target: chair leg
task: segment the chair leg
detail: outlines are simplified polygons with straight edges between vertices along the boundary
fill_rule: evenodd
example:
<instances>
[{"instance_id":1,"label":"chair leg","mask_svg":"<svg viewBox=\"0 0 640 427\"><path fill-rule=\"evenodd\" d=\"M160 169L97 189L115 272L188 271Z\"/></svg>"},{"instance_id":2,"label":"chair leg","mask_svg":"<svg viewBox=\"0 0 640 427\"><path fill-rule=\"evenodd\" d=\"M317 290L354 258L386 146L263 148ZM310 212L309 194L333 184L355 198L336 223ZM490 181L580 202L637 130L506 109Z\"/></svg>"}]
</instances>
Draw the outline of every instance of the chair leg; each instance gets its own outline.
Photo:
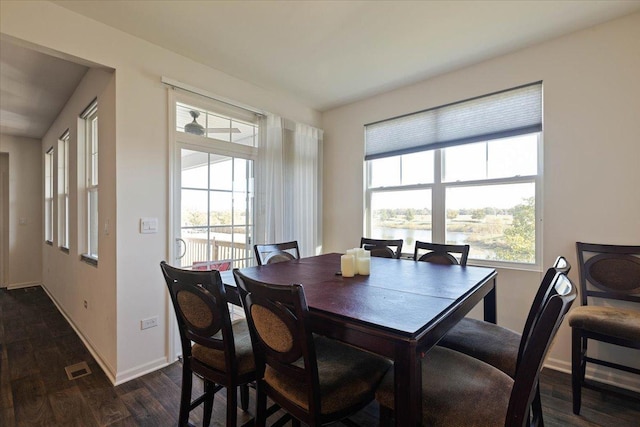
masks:
<instances>
[{"instance_id":1,"label":"chair leg","mask_svg":"<svg viewBox=\"0 0 640 427\"><path fill-rule=\"evenodd\" d=\"M203 413L203 427L209 427L211 419L213 408L214 399L215 393L215 384L205 379L204 383L204 387L205 397Z\"/></svg>"},{"instance_id":2,"label":"chair leg","mask_svg":"<svg viewBox=\"0 0 640 427\"><path fill-rule=\"evenodd\" d=\"M393 410L384 406L380 405L379 408L379 423L380 427L388 427L392 425Z\"/></svg>"},{"instance_id":3,"label":"chair leg","mask_svg":"<svg viewBox=\"0 0 640 427\"><path fill-rule=\"evenodd\" d=\"M241 407L243 411L247 411L248 410L249 400L249 388L247 384L242 384L244 385L240 385L240 395Z\"/></svg>"},{"instance_id":4,"label":"chair leg","mask_svg":"<svg viewBox=\"0 0 640 427\"><path fill-rule=\"evenodd\" d=\"M572 330L572 384L573 406L573 413L579 416L581 405L581 385L584 377L583 358L583 351L586 351L583 344L583 340L580 329L574 327Z\"/></svg>"},{"instance_id":5,"label":"chair leg","mask_svg":"<svg viewBox=\"0 0 640 427\"><path fill-rule=\"evenodd\" d=\"M533 416L532 425L536 427L544 427L543 415L541 399L540 390L540 385L538 380L538 384L536 385L536 389L533 401L532 402L532 414Z\"/></svg>"},{"instance_id":6,"label":"chair leg","mask_svg":"<svg viewBox=\"0 0 640 427\"><path fill-rule=\"evenodd\" d=\"M187 359L183 360L182 384L181 393L181 398L179 414L178 425L180 427L188 427L189 410L191 402L192 384L192 374L191 370L190 365Z\"/></svg>"},{"instance_id":7,"label":"chair leg","mask_svg":"<svg viewBox=\"0 0 640 427\"><path fill-rule=\"evenodd\" d=\"M256 388L256 417L255 427L266 427L267 411L267 397L262 385L261 386L260 381L257 381Z\"/></svg>"},{"instance_id":8,"label":"chair leg","mask_svg":"<svg viewBox=\"0 0 640 427\"><path fill-rule=\"evenodd\" d=\"M226 410L227 414L226 416L227 422L227 426L231 427L235 427L237 424L237 387L227 387L227 405Z\"/></svg>"}]
</instances>

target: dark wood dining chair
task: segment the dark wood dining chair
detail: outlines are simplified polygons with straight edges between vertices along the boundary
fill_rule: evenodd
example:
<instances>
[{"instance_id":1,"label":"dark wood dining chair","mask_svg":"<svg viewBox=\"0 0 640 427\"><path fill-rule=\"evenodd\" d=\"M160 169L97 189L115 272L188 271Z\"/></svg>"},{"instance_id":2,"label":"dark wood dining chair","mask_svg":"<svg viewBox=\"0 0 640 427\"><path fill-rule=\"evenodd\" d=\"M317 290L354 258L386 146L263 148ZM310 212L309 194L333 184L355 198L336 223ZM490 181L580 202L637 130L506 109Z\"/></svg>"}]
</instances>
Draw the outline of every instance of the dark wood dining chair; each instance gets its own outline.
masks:
<instances>
[{"instance_id":1,"label":"dark wood dining chair","mask_svg":"<svg viewBox=\"0 0 640 427\"><path fill-rule=\"evenodd\" d=\"M256 426L265 426L267 396L292 416L294 427L303 422L312 427L344 419L368 405L374 398L375 389L391 364L389 360L324 337L313 335L310 328L310 317L303 287L299 284L287 285L268 284L248 278L236 269L234 274L248 321L254 348L257 374L257 401Z\"/></svg>"},{"instance_id":2,"label":"dark wood dining chair","mask_svg":"<svg viewBox=\"0 0 640 427\"><path fill-rule=\"evenodd\" d=\"M572 310L568 317L572 332L572 375L573 409L574 414L579 414L581 407L581 392L582 387L603 391L611 391L610 387L604 387L593 381L585 379L586 364L590 363L615 369L621 371L640 375L640 369L600 358L587 354L588 339L640 350L640 246L630 246L595 244L577 242L576 246L579 266L579 278L581 298L581 305ZM614 306L616 301L624 301L625 308ZM590 302L599 302L590 306ZM637 398L638 394L631 394Z\"/></svg>"},{"instance_id":3,"label":"dark wood dining chair","mask_svg":"<svg viewBox=\"0 0 640 427\"><path fill-rule=\"evenodd\" d=\"M241 407L245 411L248 407L248 383L255 381L255 365L252 346L247 322L243 319L232 324L230 318L225 291L219 271L191 271L172 267L162 261L160 265L167 285L178 323L182 350L183 364L181 397L178 427L188 427L189 412L204 402L204 427L209 426L213 407L214 395L225 386L227 393L226 425L235 427L237 422L237 388L240 388ZM198 375L204 379L204 394L191 401L193 373Z\"/></svg>"},{"instance_id":4,"label":"dark wood dining chair","mask_svg":"<svg viewBox=\"0 0 640 427\"><path fill-rule=\"evenodd\" d=\"M399 259L402 253L403 239L385 240L387 239L374 239L361 237L360 247L371 252L371 256L389 258L394 258Z\"/></svg>"},{"instance_id":5,"label":"dark wood dining chair","mask_svg":"<svg viewBox=\"0 0 640 427\"><path fill-rule=\"evenodd\" d=\"M466 266L470 247L469 245L454 245L431 243L429 242L415 241L414 258L415 261L423 261L447 265L459 265ZM452 254L459 254L459 258L457 258Z\"/></svg>"},{"instance_id":6,"label":"dark wood dining chair","mask_svg":"<svg viewBox=\"0 0 640 427\"><path fill-rule=\"evenodd\" d=\"M537 291L526 319L522 334L489 322L470 318L464 318L456 325L439 341L438 345L458 351L480 360L502 371L514 379L519 356L523 352L522 346L525 342L539 316L542 309L551 295L550 288L557 272L567 274L571 267L566 258L561 256L556 259L552 268L548 269ZM544 425L539 386L537 386L532 406L533 425L542 427Z\"/></svg>"},{"instance_id":7,"label":"dark wood dining chair","mask_svg":"<svg viewBox=\"0 0 640 427\"><path fill-rule=\"evenodd\" d=\"M564 273L556 272L549 288L550 295L542 308L529 336L523 335L518 359L520 360L513 378L496 368L478 359L445 347L436 346L429 351L422 360L422 426L463 426L472 425L495 426L517 426L530 425L530 409L544 360L553 339L565 315L576 297L576 289ZM393 416L394 400L393 370L389 370L375 394L380 406L381 425L387 425Z\"/></svg>"},{"instance_id":8,"label":"dark wood dining chair","mask_svg":"<svg viewBox=\"0 0 640 427\"><path fill-rule=\"evenodd\" d=\"M271 244L258 244L254 245L254 250L258 266L279 262L287 261L295 259L300 259L300 254L297 240L288 242Z\"/></svg>"}]
</instances>

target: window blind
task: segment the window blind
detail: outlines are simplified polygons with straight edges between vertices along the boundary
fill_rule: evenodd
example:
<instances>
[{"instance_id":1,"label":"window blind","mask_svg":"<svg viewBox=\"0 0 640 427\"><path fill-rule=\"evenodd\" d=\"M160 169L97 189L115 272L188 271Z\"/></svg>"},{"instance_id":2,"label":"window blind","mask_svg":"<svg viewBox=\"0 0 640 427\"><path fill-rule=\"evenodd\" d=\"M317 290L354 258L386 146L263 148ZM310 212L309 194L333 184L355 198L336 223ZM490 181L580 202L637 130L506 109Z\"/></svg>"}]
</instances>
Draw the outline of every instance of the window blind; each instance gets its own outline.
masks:
<instances>
[{"instance_id":1,"label":"window blind","mask_svg":"<svg viewBox=\"0 0 640 427\"><path fill-rule=\"evenodd\" d=\"M510 89L409 114L365 125L365 160L369 160L458 145L542 131L542 82L537 82Z\"/></svg>"}]
</instances>

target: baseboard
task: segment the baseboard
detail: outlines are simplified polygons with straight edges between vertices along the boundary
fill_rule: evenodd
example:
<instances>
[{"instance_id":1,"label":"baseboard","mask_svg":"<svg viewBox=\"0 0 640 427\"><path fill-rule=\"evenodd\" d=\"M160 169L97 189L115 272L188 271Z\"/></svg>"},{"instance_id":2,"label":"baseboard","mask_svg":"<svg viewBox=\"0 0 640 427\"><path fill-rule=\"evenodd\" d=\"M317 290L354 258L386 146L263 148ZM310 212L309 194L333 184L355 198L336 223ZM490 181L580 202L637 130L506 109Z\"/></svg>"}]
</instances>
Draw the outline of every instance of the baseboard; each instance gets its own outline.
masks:
<instances>
[{"instance_id":1,"label":"baseboard","mask_svg":"<svg viewBox=\"0 0 640 427\"><path fill-rule=\"evenodd\" d=\"M8 284L6 288L8 290L12 290L36 286L42 286L41 282L24 282L20 283Z\"/></svg>"},{"instance_id":2,"label":"baseboard","mask_svg":"<svg viewBox=\"0 0 640 427\"><path fill-rule=\"evenodd\" d=\"M632 374L627 375L623 375L615 370L604 367L600 367L596 368L587 364L585 378L616 387L624 388L636 392L640 393L640 377ZM563 360L548 358L545 362L544 367L571 374L571 363Z\"/></svg>"},{"instance_id":3,"label":"baseboard","mask_svg":"<svg viewBox=\"0 0 640 427\"><path fill-rule=\"evenodd\" d=\"M99 354L95 349L90 340L86 337L83 334L58 303L51 293L47 289L45 285L40 285L47 294L59 311L67 321L72 328L101 368L111 383L116 385L115 381L116 379L115 370L111 365L101 358Z\"/></svg>"},{"instance_id":4,"label":"baseboard","mask_svg":"<svg viewBox=\"0 0 640 427\"><path fill-rule=\"evenodd\" d=\"M147 363L125 371L118 373L115 379L114 385L116 386L124 383L139 377L155 371L165 367L170 364L165 357L163 357Z\"/></svg>"}]
</instances>

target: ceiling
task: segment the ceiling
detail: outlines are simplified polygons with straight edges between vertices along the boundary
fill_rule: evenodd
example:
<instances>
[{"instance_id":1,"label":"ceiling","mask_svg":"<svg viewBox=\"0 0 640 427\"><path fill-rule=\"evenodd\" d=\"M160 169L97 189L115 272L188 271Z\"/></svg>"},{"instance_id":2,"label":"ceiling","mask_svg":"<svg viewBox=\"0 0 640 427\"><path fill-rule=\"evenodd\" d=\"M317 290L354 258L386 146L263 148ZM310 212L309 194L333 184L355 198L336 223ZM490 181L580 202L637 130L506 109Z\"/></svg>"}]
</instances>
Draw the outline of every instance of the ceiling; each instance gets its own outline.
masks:
<instances>
[{"instance_id":1,"label":"ceiling","mask_svg":"<svg viewBox=\"0 0 640 427\"><path fill-rule=\"evenodd\" d=\"M53 3L178 53L238 78L275 92L284 93L317 110L323 111L475 63L640 10L640 1L597 0L587 1L391 1L153 1L72 1L60 0ZM33 61L17 61L14 57L25 53L5 52L4 45L0 55L2 66L2 131L5 132L5 118L26 105L14 105L13 98L5 100L5 93L16 92L10 79L5 79L5 69L16 74L34 74L33 78L21 78L18 92L28 92L30 82L45 95L69 98L41 88L58 85L59 79L51 78L52 68L35 67ZM27 114L30 121L39 115Z\"/></svg>"}]
</instances>

